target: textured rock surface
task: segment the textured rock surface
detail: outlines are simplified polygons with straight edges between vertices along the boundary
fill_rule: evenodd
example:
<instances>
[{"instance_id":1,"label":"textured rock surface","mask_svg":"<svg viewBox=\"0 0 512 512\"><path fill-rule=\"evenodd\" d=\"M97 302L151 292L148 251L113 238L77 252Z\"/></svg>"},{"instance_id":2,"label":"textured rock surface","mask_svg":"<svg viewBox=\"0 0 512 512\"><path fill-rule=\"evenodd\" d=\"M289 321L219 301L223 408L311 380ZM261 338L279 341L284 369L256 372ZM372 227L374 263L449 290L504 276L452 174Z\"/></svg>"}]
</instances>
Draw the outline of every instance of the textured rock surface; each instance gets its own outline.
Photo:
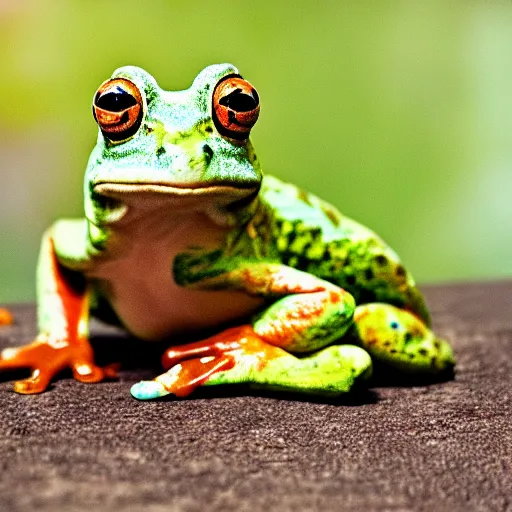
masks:
<instances>
[{"instance_id":1,"label":"textured rock surface","mask_svg":"<svg viewBox=\"0 0 512 512\"><path fill-rule=\"evenodd\" d=\"M0 376L0 510L129 511L216 510L512 510L512 282L475 285L438 286L425 289L437 332L452 341L458 360L456 380L444 383L407 387L376 385L370 392L345 403L298 402L295 397L251 395L246 389L206 395L183 401L138 402L129 395L130 384L157 371L141 368L162 349L151 345L144 359L137 350L139 343L96 325L94 343L103 349L99 357L107 362L121 348L125 365L118 381L91 385L78 384L65 375L49 392L36 396L20 396L11 392L13 374ZM35 333L34 307L15 305L16 326L0 328L0 347L27 342Z\"/></svg>"}]
</instances>

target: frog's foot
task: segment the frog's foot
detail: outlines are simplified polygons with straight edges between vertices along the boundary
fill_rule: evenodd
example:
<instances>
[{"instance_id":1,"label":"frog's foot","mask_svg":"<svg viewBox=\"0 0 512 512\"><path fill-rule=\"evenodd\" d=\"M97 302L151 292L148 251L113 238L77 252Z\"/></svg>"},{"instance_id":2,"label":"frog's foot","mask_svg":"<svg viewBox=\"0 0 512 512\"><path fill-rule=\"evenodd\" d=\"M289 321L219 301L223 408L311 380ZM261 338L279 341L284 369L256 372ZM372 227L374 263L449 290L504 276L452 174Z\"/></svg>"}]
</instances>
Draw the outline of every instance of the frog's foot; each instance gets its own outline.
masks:
<instances>
[{"instance_id":1,"label":"frog's foot","mask_svg":"<svg viewBox=\"0 0 512 512\"><path fill-rule=\"evenodd\" d=\"M198 387L206 383L214 374L231 369L235 367L244 368L249 362L251 367L264 365L267 359L287 354L284 350L272 346L266 343L255 333L251 326L242 326L226 330L220 334L198 342L169 348L162 357L162 363L167 372L159 376L152 381L145 381L135 384L130 391L136 399L147 399L158 398L169 394L173 394L179 397L184 397L190 394ZM245 372L240 372L240 382L244 381L243 374L249 372L247 367Z\"/></svg>"},{"instance_id":2,"label":"frog's foot","mask_svg":"<svg viewBox=\"0 0 512 512\"><path fill-rule=\"evenodd\" d=\"M11 313L5 308L0 308L0 326L5 325L10 325L14 322L13 317Z\"/></svg>"},{"instance_id":3,"label":"frog's foot","mask_svg":"<svg viewBox=\"0 0 512 512\"><path fill-rule=\"evenodd\" d=\"M414 314L388 304L374 303L357 306L354 316L354 324L352 332L358 339L361 346L366 349L375 360L407 373L430 374L439 374L451 372L454 368L455 362L452 350L449 344L444 340L437 338L431 330Z\"/></svg>"},{"instance_id":4,"label":"frog's foot","mask_svg":"<svg viewBox=\"0 0 512 512\"><path fill-rule=\"evenodd\" d=\"M151 381L144 381L134 385L131 390L133 397L140 399L150 399L172 394L182 397L186 396L200 386L247 383L261 388L276 389L325 395L335 395L348 392L357 381L365 379L371 372L371 360L367 352L358 347L348 345L332 346L306 357L298 358L281 349L266 342L257 334L251 326L243 326L228 330L201 342L170 348L163 356L163 365L170 370Z\"/></svg>"},{"instance_id":5,"label":"frog's foot","mask_svg":"<svg viewBox=\"0 0 512 512\"><path fill-rule=\"evenodd\" d=\"M112 378L117 375L113 366L102 368L94 364L90 346L86 340L79 346L74 346L65 341L50 341L37 340L27 346L6 348L0 354L0 371L5 370L31 369L31 377L15 382L14 391L23 394L33 394L45 391L56 374L67 368L71 369L76 380L87 383L98 382L107 378Z\"/></svg>"}]
</instances>

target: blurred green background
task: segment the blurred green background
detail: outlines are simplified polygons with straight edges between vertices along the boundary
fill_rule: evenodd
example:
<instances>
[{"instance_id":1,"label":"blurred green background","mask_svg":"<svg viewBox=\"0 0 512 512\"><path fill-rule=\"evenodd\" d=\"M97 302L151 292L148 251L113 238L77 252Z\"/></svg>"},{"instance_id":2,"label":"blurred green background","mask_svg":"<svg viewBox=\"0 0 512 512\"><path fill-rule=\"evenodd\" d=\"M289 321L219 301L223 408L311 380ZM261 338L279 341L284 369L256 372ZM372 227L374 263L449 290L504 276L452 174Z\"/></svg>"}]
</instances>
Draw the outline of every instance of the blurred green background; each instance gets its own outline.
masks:
<instances>
[{"instance_id":1,"label":"blurred green background","mask_svg":"<svg viewBox=\"0 0 512 512\"><path fill-rule=\"evenodd\" d=\"M97 131L89 105L96 88L119 65L132 64L144 67L167 89L187 88L199 70L210 63L230 61L256 86L262 99L262 112L252 137L265 170L312 191L335 204L345 213L372 227L393 246L420 282L512 277L512 3L507 1L410 1L239 2L99 0L0 0L0 301L33 300L35 267L41 232L56 218L82 215L82 174Z\"/></svg>"}]
</instances>

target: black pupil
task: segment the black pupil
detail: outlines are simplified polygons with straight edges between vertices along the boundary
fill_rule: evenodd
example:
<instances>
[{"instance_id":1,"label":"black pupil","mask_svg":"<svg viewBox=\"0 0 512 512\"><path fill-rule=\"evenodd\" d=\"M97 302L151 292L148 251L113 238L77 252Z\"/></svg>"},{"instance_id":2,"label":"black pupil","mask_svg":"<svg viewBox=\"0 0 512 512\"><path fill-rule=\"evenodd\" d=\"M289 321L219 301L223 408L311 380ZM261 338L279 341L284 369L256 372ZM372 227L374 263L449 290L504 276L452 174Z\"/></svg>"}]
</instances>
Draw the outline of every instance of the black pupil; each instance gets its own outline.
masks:
<instances>
[{"instance_id":1,"label":"black pupil","mask_svg":"<svg viewBox=\"0 0 512 512\"><path fill-rule=\"evenodd\" d=\"M251 92L252 96L244 92L239 87L233 91L219 100L219 103L224 106L228 107L235 111L240 112L247 112L255 109L258 105L259 100L258 95L255 89L252 89Z\"/></svg>"},{"instance_id":2,"label":"black pupil","mask_svg":"<svg viewBox=\"0 0 512 512\"><path fill-rule=\"evenodd\" d=\"M136 99L129 93L118 85L115 85L103 93L96 101L96 106L104 110L112 112L119 112L133 106L137 103Z\"/></svg>"}]
</instances>

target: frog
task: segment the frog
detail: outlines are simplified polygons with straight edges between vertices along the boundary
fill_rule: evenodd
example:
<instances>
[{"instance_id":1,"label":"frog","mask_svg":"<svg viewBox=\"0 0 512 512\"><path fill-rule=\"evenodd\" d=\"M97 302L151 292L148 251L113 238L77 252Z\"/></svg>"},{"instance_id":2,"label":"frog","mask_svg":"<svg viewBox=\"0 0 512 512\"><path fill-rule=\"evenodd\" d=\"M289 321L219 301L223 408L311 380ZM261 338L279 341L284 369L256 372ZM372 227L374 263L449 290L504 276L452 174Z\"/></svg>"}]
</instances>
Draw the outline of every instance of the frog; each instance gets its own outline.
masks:
<instances>
[{"instance_id":1,"label":"frog","mask_svg":"<svg viewBox=\"0 0 512 512\"><path fill-rule=\"evenodd\" d=\"M218 64L205 67L186 90L166 91L144 69L130 65L118 68L95 92L91 109L99 134L84 173L84 217L58 220L44 233L37 268L38 336L28 345L5 348L0 355L0 370L30 369L30 377L14 382L14 391L23 394L43 393L61 370L70 369L77 382L95 383L117 376L113 366L98 367L88 335L91 315L120 326L144 342L165 341L170 345L162 355L163 374L131 385L131 395L140 400L190 396L198 387L237 384L263 390L338 397L367 386L374 366L380 365L391 375L435 377L453 371L455 360L450 343L434 334L427 305L413 278L394 251L378 235L310 192L263 172L250 137L260 113L260 97L254 86L231 64ZM185 343L178 343L185 333L209 333Z\"/></svg>"}]
</instances>

